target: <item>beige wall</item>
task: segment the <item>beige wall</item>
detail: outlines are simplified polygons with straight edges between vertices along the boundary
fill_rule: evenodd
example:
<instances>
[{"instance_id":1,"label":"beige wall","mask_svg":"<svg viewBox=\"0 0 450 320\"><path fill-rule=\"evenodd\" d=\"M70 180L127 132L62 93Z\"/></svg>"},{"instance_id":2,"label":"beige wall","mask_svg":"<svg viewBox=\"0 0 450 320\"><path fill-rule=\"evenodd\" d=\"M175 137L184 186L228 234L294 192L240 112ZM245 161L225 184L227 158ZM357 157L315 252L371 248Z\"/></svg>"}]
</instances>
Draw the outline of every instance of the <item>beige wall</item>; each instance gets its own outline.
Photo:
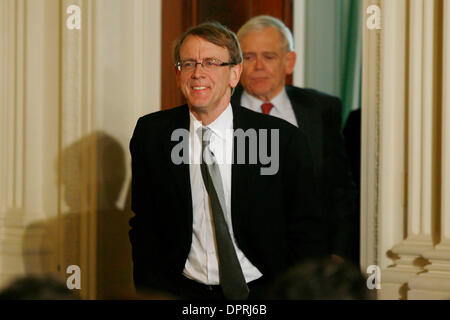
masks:
<instances>
[{"instance_id":1,"label":"beige wall","mask_svg":"<svg viewBox=\"0 0 450 320\"><path fill-rule=\"evenodd\" d=\"M382 268L382 288L379 293L380 299L450 299L450 234L449 230L450 209L448 202L450 197L449 174L450 153L449 118L450 107L448 97L450 89L448 61L450 40L450 3L446 0L386 0L372 1L366 0L364 8L374 3L381 7L382 30L364 30L363 79L362 160L362 238L362 268L375 264Z\"/></svg>"},{"instance_id":2,"label":"beige wall","mask_svg":"<svg viewBox=\"0 0 450 320\"><path fill-rule=\"evenodd\" d=\"M160 20L161 2L141 0L128 1L114 0L79 1L37 0L0 0L0 75L0 140L0 286L4 285L17 276L34 273L57 272L65 279L67 266L73 264L81 266L82 296L88 298L104 297L116 289L131 290L131 259L128 239L129 195L130 163L128 145L137 117L160 109ZM81 7L81 30L70 30L66 27L67 7L73 3Z\"/></svg>"}]
</instances>

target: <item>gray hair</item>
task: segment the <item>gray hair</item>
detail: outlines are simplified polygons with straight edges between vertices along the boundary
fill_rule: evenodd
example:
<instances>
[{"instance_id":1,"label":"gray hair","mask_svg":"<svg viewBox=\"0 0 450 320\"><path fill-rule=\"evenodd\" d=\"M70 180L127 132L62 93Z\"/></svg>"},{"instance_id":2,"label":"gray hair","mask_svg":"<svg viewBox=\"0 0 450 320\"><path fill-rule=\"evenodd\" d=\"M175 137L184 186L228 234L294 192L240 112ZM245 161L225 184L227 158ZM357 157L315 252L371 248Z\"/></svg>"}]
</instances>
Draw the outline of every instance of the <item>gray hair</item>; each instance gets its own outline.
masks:
<instances>
[{"instance_id":1,"label":"gray hair","mask_svg":"<svg viewBox=\"0 0 450 320\"><path fill-rule=\"evenodd\" d=\"M282 40L282 46L284 51L287 52L294 51L294 43L293 36L291 32L282 21L278 19L268 15L260 15L253 18L249 20L241 27L237 33L237 37L240 39L245 35L249 33L262 30L268 27L272 27L278 30L281 36Z\"/></svg>"}]
</instances>

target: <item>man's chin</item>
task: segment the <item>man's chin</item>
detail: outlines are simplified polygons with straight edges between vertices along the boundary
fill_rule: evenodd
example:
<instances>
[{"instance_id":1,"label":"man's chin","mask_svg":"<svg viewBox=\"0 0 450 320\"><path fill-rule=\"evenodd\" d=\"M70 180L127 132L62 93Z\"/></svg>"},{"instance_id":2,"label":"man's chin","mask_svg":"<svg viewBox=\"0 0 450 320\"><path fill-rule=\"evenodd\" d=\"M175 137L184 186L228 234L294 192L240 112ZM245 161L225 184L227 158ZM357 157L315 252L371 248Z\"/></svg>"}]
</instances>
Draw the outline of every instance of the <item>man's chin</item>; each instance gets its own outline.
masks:
<instances>
[{"instance_id":1,"label":"man's chin","mask_svg":"<svg viewBox=\"0 0 450 320\"><path fill-rule=\"evenodd\" d=\"M245 90L253 96L257 98L265 97L269 94L269 90L265 89L250 90Z\"/></svg>"},{"instance_id":2,"label":"man's chin","mask_svg":"<svg viewBox=\"0 0 450 320\"><path fill-rule=\"evenodd\" d=\"M244 89L248 92L255 95L258 95L267 93L270 89L270 84L266 83L268 82L258 81L252 81L245 84L243 84Z\"/></svg>"},{"instance_id":3,"label":"man's chin","mask_svg":"<svg viewBox=\"0 0 450 320\"><path fill-rule=\"evenodd\" d=\"M189 106L193 109L199 111L206 110L208 109L208 105L207 104L195 103L188 103Z\"/></svg>"},{"instance_id":4,"label":"man's chin","mask_svg":"<svg viewBox=\"0 0 450 320\"><path fill-rule=\"evenodd\" d=\"M204 99L200 98L200 100L198 97L196 98L187 99L189 105L196 108L203 108L209 105L209 99Z\"/></svg>"}]
</instances>

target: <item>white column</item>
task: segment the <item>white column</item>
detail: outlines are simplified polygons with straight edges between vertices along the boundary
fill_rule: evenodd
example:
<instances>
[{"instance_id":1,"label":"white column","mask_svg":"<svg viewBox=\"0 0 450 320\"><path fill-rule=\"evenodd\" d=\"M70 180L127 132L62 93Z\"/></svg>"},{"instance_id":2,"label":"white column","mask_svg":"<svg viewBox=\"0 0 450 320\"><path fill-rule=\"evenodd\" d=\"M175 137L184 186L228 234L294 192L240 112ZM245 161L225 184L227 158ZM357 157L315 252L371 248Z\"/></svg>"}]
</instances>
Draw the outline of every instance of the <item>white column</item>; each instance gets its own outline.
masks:
<instances>
[{"instance_id":1,"label":"white column","mask_svg":"<svg viewBox=\"0 0 450 320\"><path fill-rule=\"evenodd\" d=\"M431 198L432 158L431 147L433 142L432 129L433 105L434 73L433 57L434 53L434 0L425 1L421 0L411 1L410 56L409 116L408 145L408 209L407 242L417 248L412 250L419 255L422 251L432 247L431 228L431 220L432 216L431 207ZM401 245L396 251L401 250Z\"/></svg>"},{"instance_id":2,"label":"white column","mask_svg":"<svg viewBox=\"0 0 450 320\"><path fill-rule=\"evenodd\" d=\"M403 266L401 259L394 268L387 266L391 264L388 254L392 247L403 240L403 233L404 223L403 219L405 207L404 200L404 180L405 170L404 166L405 138L404 130L405 122L406 85L404 77L406 67L404 62L406 54L406 1L401 0L397 1L383 1L382 64L382 77L380 129L380 162L379 173L380 179L379 204L378 247L380 259L378 264L382 269L382 288L379 294L379 299L399 299L399 289L406 283L403 274L406 270L408 274L408 266Z\"/></svg>"},{"instance_id":3,"label":"white column","mask_svg":"<svg viewBox=\"0 0 450 320\"><path fill-rule=\"evenodd\" d=\"M2 52L0 89L2 93L0 106L1 114L0 172L2 177L0 184L0 282L2 284L25 274L37 274L57 271L57 241L50 227L50 220L56 216L58 191L56 186L57 178L55 162L58 150L57 145L58 131L49 128L58 128L58 100L59 68L58 58L54 56L58 49L57 41L59 20L57 11L48 9L58 7L58 0L1 0L0 5L1 34L0 47Z\"/></svg>"},{"instance_id":4,"label":"white column","mask_svg":"<svg viewBox=\"0 0 450 320\"><path fill-rule=\"evenodd\" d=\"M382 289L379 296L382 299L403 299L410 298L408 290L408 281L415 278L427 262L421 254L433 248L433 231L435 197L433 193L435 186L435 169L434 148L436 137L433 130L436 109L434 95L437 83L435 71L435 1L413 0L409 2L410 12L406 12L406 3L402 1L383 1L384 30L383 35L383 79L381 127L380 160L379 236L378 240L379 252L382 257L381 262L384 269L382 275ZM409 53L404 49L406 30L409 28ZM395 262L386 269L387 256ZM408 130L405 138L403 134L406 120ZM409 26L406 25L405 13L409 15ZM404 153L408 167L404 168ZM405 67L404 61L409 58L409 64ZM407 80L404 74L410 74ZM404 222L405 212L407 217Z\"/></svg>"},{"instance_id":5,"label":"white column","mask_svg":"<svg viewBox=\"0 0 450 320\"><path fill-rule=\"evenodd\" d=\"M129 142L138 118L146 114L160 110L161 82L160 60L161 56L161 20L161 0L135 0L131 1L115 0L96 0L96 31L95 69L96 85L95 100L96 116L95 123L97 135L98 161L103 168L100 175L106 178L114 176L113 182L98 177L98 206L99 218L98 244L99 248L98 263L99 270L109 270L98 274L98 297L103 298L115 294L133 291L131 249L128 237L128 221L132 215L130 208L129 196L131 177L131 167L129 149ZM108 152L112 146L121 154L115 158L113 171L104 168L110 168L111 158ZM121 188L120 196L108 195L104 191ZM162 54L172 55L171 51Z\"/></svg>"},{"instance_id":6,"label":"white column","mask_svg":"<svg viewBox=\"0 0 450 320\"><path fill-rule=\"evenodd\" d=\"M441 162L442 166L441 217L441 241L437 248L450 249L450 124L450 43L450 5L449 1L444 1L444 19L443 68L443 87L442 124L442 158Z\"/></svg>"},{"instance_id":7,"label":"white column","mask_svg":"<svg viewBox=\"0 0 450 320\"><path fill-rule=\"evenodd\" d=\"M410 2L409 79L408 116L408 144L407 161L408 165L407 184L407 214L406 239L393 247L392 252L398 256L394 258L394 267L385 273L385 281L396 284L390 288L402 288L399 298L409 298L406 283L418 273L422 271L425 263L420 255L425 251L429 250L433 247L431 231L432 210L432 147L433 143L432 126L433 116L434 62L433 58L434 52L434 0L414 0ZM395 298L391 294L388 298Z\"/></svg>"},{"instance_id":8,"label":"white column","mask_svg":"<svg viewBox=\"0 0 450 320\"><path fill-rule=\"evenodd\" d=\"M69 265L78 265L81 269L81 293L83 298L92 299L96 297L96 239L97 235L96 214L97 199L96 194L96 153L95 120L94 95L96 88L94 69L95 63L94 55L95 43L95 2L86 0L64 0L61 7L62 25L62 86L61 127L60 188L61 192L60 205L61 210L59 218L60 256L61 272L65 271ZM66 22L70 14L65 11L72 5L77 5L81 10L81 29L70 29L66 27Z\"/></svg>"},{"instance_id":9,"label":"white column","mask_svg":"<svg viewBox=\"0 0 450 320\"><path fill-rule=\"evenodd\" d=\"M450 7L449 1L423 0L404 1L382 1L383 30L380 42L375 33L364 32L362 152L362 264L373 262L382 266L382 288L378 296L382 299L450 299L450 130L448 125L450 121ZM386 257L393 260L393 266L385 266L389 262ZM365 7L375 3L366 0ZM381 97L377 104L377 94Z\"/></svg>"},{"instance_id":10,"label":"white column","mask_svg":"<svg viewBox=\"0 0 450 320\"><path fill-rule=\"evenodd\" d=\"M24 272L24 266L22 256L22 240L24 228L24 198L23 194L24 164L24 138L23 134L24 118L24 67L22 62L25 54L24 50L26 38L24 26L25 12L24 1L2 0L0 4L0 26L1 30L0 47L0 91L0 177L0 285L3 285Z\"/></svg>"},{"instance_id":11,"label":"white column","mask_svg":"<svg viewBox=\"0 0 450 320\"><path fill-rule=\"evenodd\" d=\"M24 60L17 62L17 66L21 66L24 71L23 84L25 88L24 97L25 106L23 131L25 143L24 158L24 176L23 183L24 193L25 233L23 239L23 258L26 274L38 274L52 272L57 272L57 256L58 250L55 218L57 214L57 202L58 192L57 183L56 160L58 152L57 139L57 130L50 129L58 126L59 116L58 86L59 82L59 65L57 55L58 49L57 44L59 37L58 3L54 0L40 0L36 1L24 0L25 18L23 24L26 31L26 48Z\"/></svg>"},{"instance_id":12,"label":"white column","mask_svg":"<svg viewBox=\"0 0 450 320\"><path fill-rule=\"evenodd\" d=\"M364 273L369 265L375 265L379 263L380 259L378 252L378 203L379 181L378 170L379 172L379 126L380 106L381 102L380 95L381 80L379 76L381 65L381 35L379 30L370 30L363 25L363 57L362 80L363 85L362 94L361 147L361 235L361 268ZM379 1L371 0L364 0L363 9L373 4L380 5ZM365 18L363 20L365 24Z\"/></svg>"},{"instance_id":13,"label":"white column","mask_svg":"<svg viewBox=\"0 0 450 320\"><path fill-rule=\"evenodd\" d=\"M448 1L444 1L443 34L443 64L442 75L443 79L442 94L442 118L441 122L442 134L442 147L441 158L442 172L441 177L440 232L440 241L434 250L425 251L422 255L431 263L424 267L427 272L419 275L409 281L409 286L411 290L409 294L409 299L450 299L450 130L449 126L450 122L450 61L449 57L450 53L450 5Z\"/></svg>"},{"instance_id":14,"label":"white column","mask_svg":"<svg viewBox=\"0 0 450 320\"><path fill-rule=\"evenodd\" d=\"M160 109L161 1L136 0L132 1L110 0L0 0L0 113L0 224L0 287L16 277L31 273L59 272L63 279L67 278L66 267L73 264L81 266L82 298L97 298L99 287L108 294L114 289L126 294L132 286L131 254L127 231L128 221L131 215L129 208L129 159L128 144L138 117ZM70 30L65 26L69 15L66 11L71 4L81 7L81 29ZM114 188L121 197L114 192L112 199L106 196ZM98 245L105 251L97 255ZM101 213L104 220L98 220Z\"/></svg>"}]
</instances>

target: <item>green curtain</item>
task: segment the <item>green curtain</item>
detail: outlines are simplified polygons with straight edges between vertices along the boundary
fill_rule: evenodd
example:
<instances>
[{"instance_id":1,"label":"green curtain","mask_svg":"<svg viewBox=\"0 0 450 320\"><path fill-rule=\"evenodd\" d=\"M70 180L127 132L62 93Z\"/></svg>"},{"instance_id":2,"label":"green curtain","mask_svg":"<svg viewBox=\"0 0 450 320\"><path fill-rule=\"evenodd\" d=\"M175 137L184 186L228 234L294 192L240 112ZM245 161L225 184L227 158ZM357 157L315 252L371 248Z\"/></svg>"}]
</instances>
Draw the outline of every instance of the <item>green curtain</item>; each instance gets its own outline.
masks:
<instances>
[{"instance_id":1,"label":"green curtain","mask_svg":"<svg viewBox=\"0 0 450 320\"><path fill-rule=\"evenodd\" d=\"M341 67L341 82L342 84L340 96L343 104L343 113L342 117L344 125L348 116L351 111L360 107L361 101L361 84L362 62L362 0L340 0L340 16L342 17L341 26L342 38Z\"/></svg>"},{"instance_id":2,"label":"green curtain","mask_svg":"<svg viewBox=\"0 0 450 320\"><path fill-rule=\"evenodd\" d=\"M362 19L363 15L362 0L306 0L305 5L306 14L305 29L305 87L313 88L340 97L343 103L343 110L342 119L344 125L351 110L359 108L361 97L362 47Z\"/></svg>"}]
</instances>

